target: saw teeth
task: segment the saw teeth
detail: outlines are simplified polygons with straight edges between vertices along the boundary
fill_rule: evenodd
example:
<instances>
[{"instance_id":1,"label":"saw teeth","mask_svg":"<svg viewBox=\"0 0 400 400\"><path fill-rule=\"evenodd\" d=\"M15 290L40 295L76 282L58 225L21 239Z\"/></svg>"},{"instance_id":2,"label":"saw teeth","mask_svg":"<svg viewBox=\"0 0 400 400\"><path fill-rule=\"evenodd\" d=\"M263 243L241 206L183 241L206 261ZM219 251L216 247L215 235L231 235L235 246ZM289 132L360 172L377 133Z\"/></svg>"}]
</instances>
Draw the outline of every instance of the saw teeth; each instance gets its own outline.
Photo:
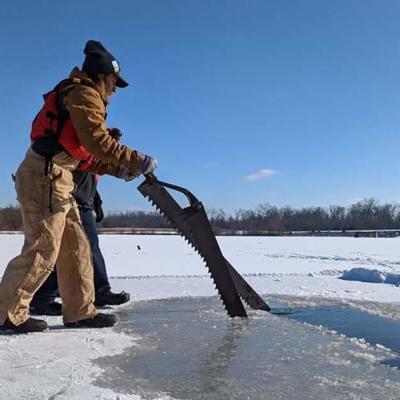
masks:
<instances>
[{"instance_id":1,"label":"saw teeth","mask_svg":"<svg viewBox=\"0 0 400 400\"><path fill-rule=\"evenodd\" d=\"M208 249L203 247L196 239L196 236L192 230L186 214L180 209L179 211L179 205L172 203L168 204L169 201L174 201L170 193L167 191L162 182L159 184L152 183L147 186L145 182L139 187L139 191L150 201L152 205L168 222L177 232L191 247L201 258L206 267L212 281L214 287L223 304L224 307L229 316L233 317L238 312L233 310L229 311L227 303L224 302L223 296L217 285L211 270L206 261L203 251ZM158 204L169 205L163 208L167 211L163 211ZM179 227L171 219L177 219ZM173 218L165 213L172 214L175 218ZM238 292L237 287L236 288L236 293L243 298Z\"/></svg>"}]
</instances>

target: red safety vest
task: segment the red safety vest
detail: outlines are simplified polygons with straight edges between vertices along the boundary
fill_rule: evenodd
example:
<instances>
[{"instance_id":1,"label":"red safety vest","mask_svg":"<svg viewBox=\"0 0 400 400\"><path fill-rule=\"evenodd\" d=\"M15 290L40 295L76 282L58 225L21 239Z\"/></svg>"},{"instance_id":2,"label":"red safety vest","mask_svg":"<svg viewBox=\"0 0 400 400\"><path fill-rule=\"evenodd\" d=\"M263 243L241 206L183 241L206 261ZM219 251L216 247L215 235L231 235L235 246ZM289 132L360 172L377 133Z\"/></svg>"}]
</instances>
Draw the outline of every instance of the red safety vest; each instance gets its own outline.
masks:
<instances>
[{"instance_id":1,"label":"red safety vest","mask_svg":"<svg viewBox=\"0 0 400 400\"><path fill-rule=\"evenodd\" d=\"M75 79L68 79L61 82L51 91L43 96L45 101L44 105L35 118L32 124L32 129L30 135L32 143L39 141L49 142L45 146L47 152L54 154L40 154L50 158L63 149L67 151L75 160L88 160L94 156L82 146L76 132L68 113L63 104L59 104L58 97L61 94L65 95L78 84L84 84L81 80Z\"/></svg>"}]
</instances>

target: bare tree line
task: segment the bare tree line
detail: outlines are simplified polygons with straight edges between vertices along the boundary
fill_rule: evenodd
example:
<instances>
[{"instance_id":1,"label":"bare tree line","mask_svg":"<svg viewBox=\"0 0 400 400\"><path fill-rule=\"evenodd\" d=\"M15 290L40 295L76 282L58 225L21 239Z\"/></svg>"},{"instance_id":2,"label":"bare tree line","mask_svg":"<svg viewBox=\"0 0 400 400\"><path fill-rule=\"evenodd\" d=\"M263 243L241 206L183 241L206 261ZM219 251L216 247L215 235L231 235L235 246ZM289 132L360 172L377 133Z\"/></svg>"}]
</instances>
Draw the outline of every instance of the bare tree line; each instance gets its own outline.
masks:
<instances>
[{"instance_id":1,"label":"bare tree line","mask_svg":"<svg viewBox=\"0 0 400 400\"><path fill-rule=\"evenodd\" d=\"M106 216L102 222L100 226L107 228L119 227L123 228L128 227L153 228L166 228L170 226L167 220L161 215L157 212L131 211L127 212L113 213Z\"/></svg>"},{"instance_id":2,"label":"bare tree line","mask_svg":"<svg viewBox=\"0 0 400 400\"><path fill-rule=\"evenodd\" d=\"M288 206L279 208L268 204L261 204L254 210L239 210L233 215L226 215L223 210L210 210L209 215L214 231L233 230L244 230L250 232L270 231L275 232L300 231L347 230L386 229L400 229L400 205L394 204L386 204L380 205L376 199L365 199L347 207L333 205L327 208L319 207L308 207L297 209Z\"/></svg>"},{"instance_id":3,"label":"bare tree line","mask_svg":"<svg viewBox=\"0 0 400 400\"><path fill-rule=\"evenodd\" d=\"M363 200L347 207L334 205L327 208L319 207L307 207L299 209L288 207L278 207L268 204L262 204L253 210L247 210L241 209L232 214L225 213L222 209L216 210L208 210L208 215L213 229L217 232L226 231L269 232L306 231L338 230L387 229L400 229L400 206L396 204L381 204L374 198ZM123 227L162 228L170 226L163 216L155 212L133 211L126 212L112 213L106 216L100 226L105 227ZM22 222L18 207L14 206L0 208L0 230L22 230Z\"/></svg>"}]
</instances>

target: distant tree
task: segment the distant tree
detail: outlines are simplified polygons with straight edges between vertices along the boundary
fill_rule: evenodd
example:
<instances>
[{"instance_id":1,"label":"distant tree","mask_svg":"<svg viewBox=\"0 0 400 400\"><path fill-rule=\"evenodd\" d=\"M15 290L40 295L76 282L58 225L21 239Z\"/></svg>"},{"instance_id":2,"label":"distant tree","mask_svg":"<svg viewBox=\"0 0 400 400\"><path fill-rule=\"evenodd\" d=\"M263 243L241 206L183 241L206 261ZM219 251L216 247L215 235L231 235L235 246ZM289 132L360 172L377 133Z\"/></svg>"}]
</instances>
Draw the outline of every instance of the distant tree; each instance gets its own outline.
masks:
<instances>
[{"instance_id":1,"label":"distant tree","mask_svg":"<svg viewBox=\"0 0 400 400\"><path fill-rule=\"evenodd\" d=\"M11 230L9 231L18 230L22 230L22 220L20 212L19 207L10 205L0 209L0 230Z\"/></svg>"},{"instance_id":2,"label":"distant tree","mask_svg":"<svg viewBox=\"0 0 400 400\"><path fill-rule=\"evenodd\" d=\"M346 207L333 205L329 207L330 225L332 230L342 230L345 228L346 220Z\"/></svg>"}]
</instances>

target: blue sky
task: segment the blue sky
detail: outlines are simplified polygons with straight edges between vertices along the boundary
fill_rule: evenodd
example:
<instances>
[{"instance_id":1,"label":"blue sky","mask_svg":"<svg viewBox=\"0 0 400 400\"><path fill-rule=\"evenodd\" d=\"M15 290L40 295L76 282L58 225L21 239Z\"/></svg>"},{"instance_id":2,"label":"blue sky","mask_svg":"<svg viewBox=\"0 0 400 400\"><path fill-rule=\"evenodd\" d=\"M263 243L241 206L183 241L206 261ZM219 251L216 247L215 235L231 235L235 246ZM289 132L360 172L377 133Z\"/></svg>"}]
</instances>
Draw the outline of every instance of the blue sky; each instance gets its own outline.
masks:
<instances>
[{"instance_id":1,"label":"blue sky","mask_svg":"<svg viewBox=\"0 0 400 400\"><path fill-rule=\"evenodd\" d=\"M87 39L101 40L120 62L123 75L132 84L115 95L109 108L108 125L118 127L124 132L123 143L155 156L159 160L158 178L188 187L209 207L233 211L240 208L253 208L262 203L295 207L337 204L345 205L356 199L374 197L383 202L397 202L400 198L400 168L399 163L400 133L400 1L338 0L275 0L122 0L114 3L107 1L17 1L2 3L0 18L0 37L2 89L0 96L1 115L0 206L17 203L11 178L29 145L28 135L32 119L42 104L41 96L84 60L82 50ZM151 209L136 189L139 180L128 183L104 176L99 187L106 210Z\"/></svg>"}]
</instances>

